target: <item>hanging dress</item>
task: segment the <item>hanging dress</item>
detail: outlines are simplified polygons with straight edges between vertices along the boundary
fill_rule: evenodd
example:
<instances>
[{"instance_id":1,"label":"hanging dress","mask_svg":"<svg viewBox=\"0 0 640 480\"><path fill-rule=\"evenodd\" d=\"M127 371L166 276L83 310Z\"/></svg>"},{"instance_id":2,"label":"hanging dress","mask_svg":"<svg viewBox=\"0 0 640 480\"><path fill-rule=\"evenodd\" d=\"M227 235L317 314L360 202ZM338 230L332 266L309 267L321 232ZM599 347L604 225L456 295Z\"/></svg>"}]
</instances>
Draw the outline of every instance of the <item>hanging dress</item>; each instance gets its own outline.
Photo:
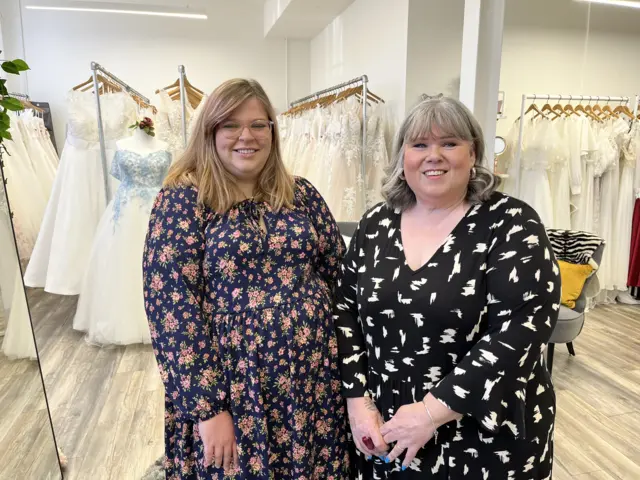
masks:
<instances>
[{"instance_id":1,"label":"hanging dress","mask_svg":"<svg viewBox=\"0 0 640 480\"><path fill-rule=\"evenodd\" d=\"M0 350L6 356L11 359L36 358L36 352L25 294L22 283L20 266L16 252L10 215L4 190L0 181L0 312L0 316L4 316L7 312L5 329Z\"/></svg>"},{"instance_id":2,"label":"hanging dress","mask_svg":"<svg viewBox=\"0 0 640 480\"><path fill-rule=\"evenodd\" d=\"M613 280L615 287L623 291L627 288L630 259L634 203L635 199L634 194L634 180L637 143L636 138L640 139L640 130L638 122L634 122L631 130L622 149L621 162L622 166L617 203L617 213L615 218L614 239L609 246L615 253L613 273Z\"/></svg>"},{"instance_id":3,"label":"hanging dress","mask_svg":"<svg viewBox=\"0 0 640 480\"><path fill-rule=\"evenodd\" d=\"M547 168L549 168L555 145L547 141L552 127L549 119L540 119L532 122L529 129L525 127L525 134L528 138L526 148L522 148L520 191L519 198L535 209L546 228L552 228L554 224L554 217L552 197Z\"/></svg>"},{"instance_id":4,"label":"hanging dress","mask_svg":"<svg viewBox=\"0 0 640 480\"><path fill-rule=\"evenodd\" d=\"M636 122L635 136L633 140L635 143L635 162L634 191L635 201L632 222L632 230L631 237L629 269L628 273L627 286L631 287L631 293L636 299L640 299L640 129Z\"/></svg>"},{"instance_id":5,"label":"hanging dress","mask_svg":"<svg viewBox=\"0 0 640 480\"><path fill-rule=\"evenodd\" d=\"M144 305L142 277L142 257L151 208L173 159L168 151L162 150L144 156L132 151L118 150L114 157L111 173L120 183L113 199L106 208L97 228L73 323L73 328L87 333L86 338L89 343L97 345L123 345L151 342Z\"/></svg>"},{"instance_id":6,"label":"hanging dress","mask_svg":"<svg viewBox=\"0 0 640 480\"><path fill-rule=\"evenodd\" d=\"M43 288L50 293L65 295L79 295L81 279L85 271L97 225L106 206L104 175L108 173L115 149L115 141L132 134L128 128L136 119L136 104L128 94L119 92L101 95L102 120L106 146L107 172L103 172L97 124L95 95L90 92L70 91L67 98L69 113L66 141L41 229L24 277L25 284L30 287ZM117 187L117 181L109 179L111 196Z\"/></svg>"}]
</instances>

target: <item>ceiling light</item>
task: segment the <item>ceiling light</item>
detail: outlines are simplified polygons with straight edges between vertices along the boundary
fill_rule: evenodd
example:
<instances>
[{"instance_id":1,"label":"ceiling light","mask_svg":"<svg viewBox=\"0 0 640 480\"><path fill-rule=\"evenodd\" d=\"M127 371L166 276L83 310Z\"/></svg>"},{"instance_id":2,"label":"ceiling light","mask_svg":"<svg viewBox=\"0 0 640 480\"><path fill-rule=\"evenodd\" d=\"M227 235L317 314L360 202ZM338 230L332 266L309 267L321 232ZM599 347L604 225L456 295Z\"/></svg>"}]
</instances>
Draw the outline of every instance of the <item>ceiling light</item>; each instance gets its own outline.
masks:
<instances>
[{"instance_id":1,"label":"ceiling light","mask_svg":"<svg viewBox=\"0 0 640 480\"><path fill-rule=\"evenodd\" d=\"M115 8L78 7L41 6L32 5L28 5L24 7L31 10L48 10L59 11L82 12L107 13L142 15L168 17L172 17L194 19L200 19L204 20L208 19L207 14L197 13L178 12L154 10L142 10Z\"/></svg>"},{"instance_id":2,"label":"ceiling light","mask_svg":"<svg viewBox=\"0 0 640 480\"><path fill-rule=\"evenodd\" d=\"M582 3L596 3L606 5L618 6L623 7L636 8L640 9L640 2L631 0L573 0Z\"/></svg>"}]
</instances>

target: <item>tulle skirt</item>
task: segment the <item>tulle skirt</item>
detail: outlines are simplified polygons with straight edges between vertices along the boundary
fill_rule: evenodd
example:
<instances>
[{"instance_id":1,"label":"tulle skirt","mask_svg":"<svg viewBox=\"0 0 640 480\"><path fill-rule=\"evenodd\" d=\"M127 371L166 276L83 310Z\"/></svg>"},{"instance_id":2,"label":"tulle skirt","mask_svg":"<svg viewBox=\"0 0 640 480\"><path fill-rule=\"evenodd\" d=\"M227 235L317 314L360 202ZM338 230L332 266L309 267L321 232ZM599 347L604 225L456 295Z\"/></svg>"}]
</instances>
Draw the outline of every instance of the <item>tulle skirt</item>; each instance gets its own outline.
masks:
<instances>
[{"instance_id":1,"label":"tulle skirt","mask_svg":"<svg viewBox=\"0 0 640 480\"><path fill-rule=\"evenodd\" d=\"M25 273L25 284L30 287L43 288L50 293L64 295L79 295L82 278L89 258L94 234L106 205L103 170L99 144L68 136L63 151L51 194L33 252ZM115 151L115 144L107 143L107 166L109 171ZM111 193L115 192L119 182L111 176L107 170Z\"/></svg>"},{"instance_id":2,"label":"tulle skirt","mask_svg":"<svg viewBox=\"0 0 640 480\"><path fill-rule=\"evenodd\" d=\"M139 343L150 343L150 333L144 306L142 274L143 253L150 213L153 201L133 196L122 209L116 221L114 217L114 201L108 205L97 229L87 268L81 287L81 291L73 324L73 328L87 333L86 339L89 343L97 345L123 345Z\"/></svg>"}]
</instances>

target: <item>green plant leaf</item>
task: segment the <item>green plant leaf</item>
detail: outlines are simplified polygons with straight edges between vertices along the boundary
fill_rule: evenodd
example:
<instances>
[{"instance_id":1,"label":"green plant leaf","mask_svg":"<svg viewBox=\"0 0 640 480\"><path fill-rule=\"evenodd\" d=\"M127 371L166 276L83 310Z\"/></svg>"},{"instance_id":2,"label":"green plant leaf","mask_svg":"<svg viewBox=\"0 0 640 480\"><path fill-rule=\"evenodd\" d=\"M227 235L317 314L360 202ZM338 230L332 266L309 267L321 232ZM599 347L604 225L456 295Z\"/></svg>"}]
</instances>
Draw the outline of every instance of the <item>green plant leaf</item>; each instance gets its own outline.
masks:
<instances>
[{"instance_id":1,"label":"green plant leaf","mask_svg":"<svg viewBox=\"0 0 640 480\"><path fill-rule=\"evenodd\" d=\"M4 124L9 125L10 123L10 118L8 114L3 110L4 111L0 111L0 124Z\"/></svg>"},{"instance_id":2,"label":"green plant leaf","mask_svg":"<svg viewBox=\"0 0 640 480\"><path fill-rule=\"evenodd\" d=\"M8 95L8 92L5 85L6 83L6 79L0 79L0 96L4 96Z\"/></svg>"},{"instance_id":3,"label":"green plant leaf","mask_svg":"<svg viewBox=\"0 0 640 480\"><path fill-rule=\"evenodd\" d=\"M8 140L12 140L12 136L11 135L8 131L4 130L0 130L0 138Z\"/></svg>"},{"instance_id":4,"label":"green plant leaf","mask_svg":"<svg viewBox=\"0 0 640 480\"><path fill-rule=\"evenodd\" d=\"M8 110L13 111L20 111L24 108L21 102L18 100L14 98L8 97L3 98L5 99L0 100L0 106L1 106Z\"/></svg>"},{"instance_id":5,"label":"green plant leaf","mask_svg":"<svg viewBox=\"0 0 640 480\"><path fill-rule=\"evenodd\" d=\"M1 68L6 72L12 74L18 75L19 74L19 70L17 66L13 62L9 61L6 61L1 64Z\"/></svg>"},{"instance_id":6,"label":"green plant leaf","mask_svg":"<svg viewBox=\"0 0 640 480\"><path fill-rule=\"evenodd\" d=\"M20 72L30 70L30 68L24 60L18 59L16 59L11 62L17 67L17 68Z\"/></svg>"}]
</instances>

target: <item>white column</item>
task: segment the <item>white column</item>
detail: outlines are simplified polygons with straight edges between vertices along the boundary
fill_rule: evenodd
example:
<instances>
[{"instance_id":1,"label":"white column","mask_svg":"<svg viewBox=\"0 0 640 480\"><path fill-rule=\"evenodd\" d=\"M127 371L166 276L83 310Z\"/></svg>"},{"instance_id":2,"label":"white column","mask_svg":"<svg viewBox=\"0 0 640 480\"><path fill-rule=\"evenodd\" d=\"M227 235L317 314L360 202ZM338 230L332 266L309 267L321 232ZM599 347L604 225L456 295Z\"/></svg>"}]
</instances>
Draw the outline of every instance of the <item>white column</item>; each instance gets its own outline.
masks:
<instances>
[{"instance_id":1,"label":"white column","mask_svg":"<svg viewBox=\"0 0 640 480\"><path fill-rule=\"evenodd\" d=\"M483 129L486 145L485 164L488 168L493 169L494 143L496 132L496 122L504 22L505 0L465 0L460 89L460 99L477 117Z\"/></svg>"},{"instance_id":2,"label":"white column","mask_svg":"<svg viewBox=\"0 0 640 480\"><path fill-rule=\"evenodd\" d=\"M25 53L23 41L23 26L21 12L21 6L19 0L0 0L2 7L0 14L0 21L2 25L2 37L3 50L0 54L0 58L10 60L20 58L28 62ZM28 93L28 85L27 78L28 72L21 72L20 76L12 75L6 75L7 81L6 85L9 92Z\"/></svg>"},{"instance_id":3,"label":"white column","mask_svg":"<svg viewBox=\"0 0 640 480\"><path fill-rule=\"evenodd\" d=\"M465 0L462 42L460 93L459 99L463 103L473 112L475 108L477 74L478 54L480 34L481 8L481 0Z\"/></svg>"}]
</instances>

